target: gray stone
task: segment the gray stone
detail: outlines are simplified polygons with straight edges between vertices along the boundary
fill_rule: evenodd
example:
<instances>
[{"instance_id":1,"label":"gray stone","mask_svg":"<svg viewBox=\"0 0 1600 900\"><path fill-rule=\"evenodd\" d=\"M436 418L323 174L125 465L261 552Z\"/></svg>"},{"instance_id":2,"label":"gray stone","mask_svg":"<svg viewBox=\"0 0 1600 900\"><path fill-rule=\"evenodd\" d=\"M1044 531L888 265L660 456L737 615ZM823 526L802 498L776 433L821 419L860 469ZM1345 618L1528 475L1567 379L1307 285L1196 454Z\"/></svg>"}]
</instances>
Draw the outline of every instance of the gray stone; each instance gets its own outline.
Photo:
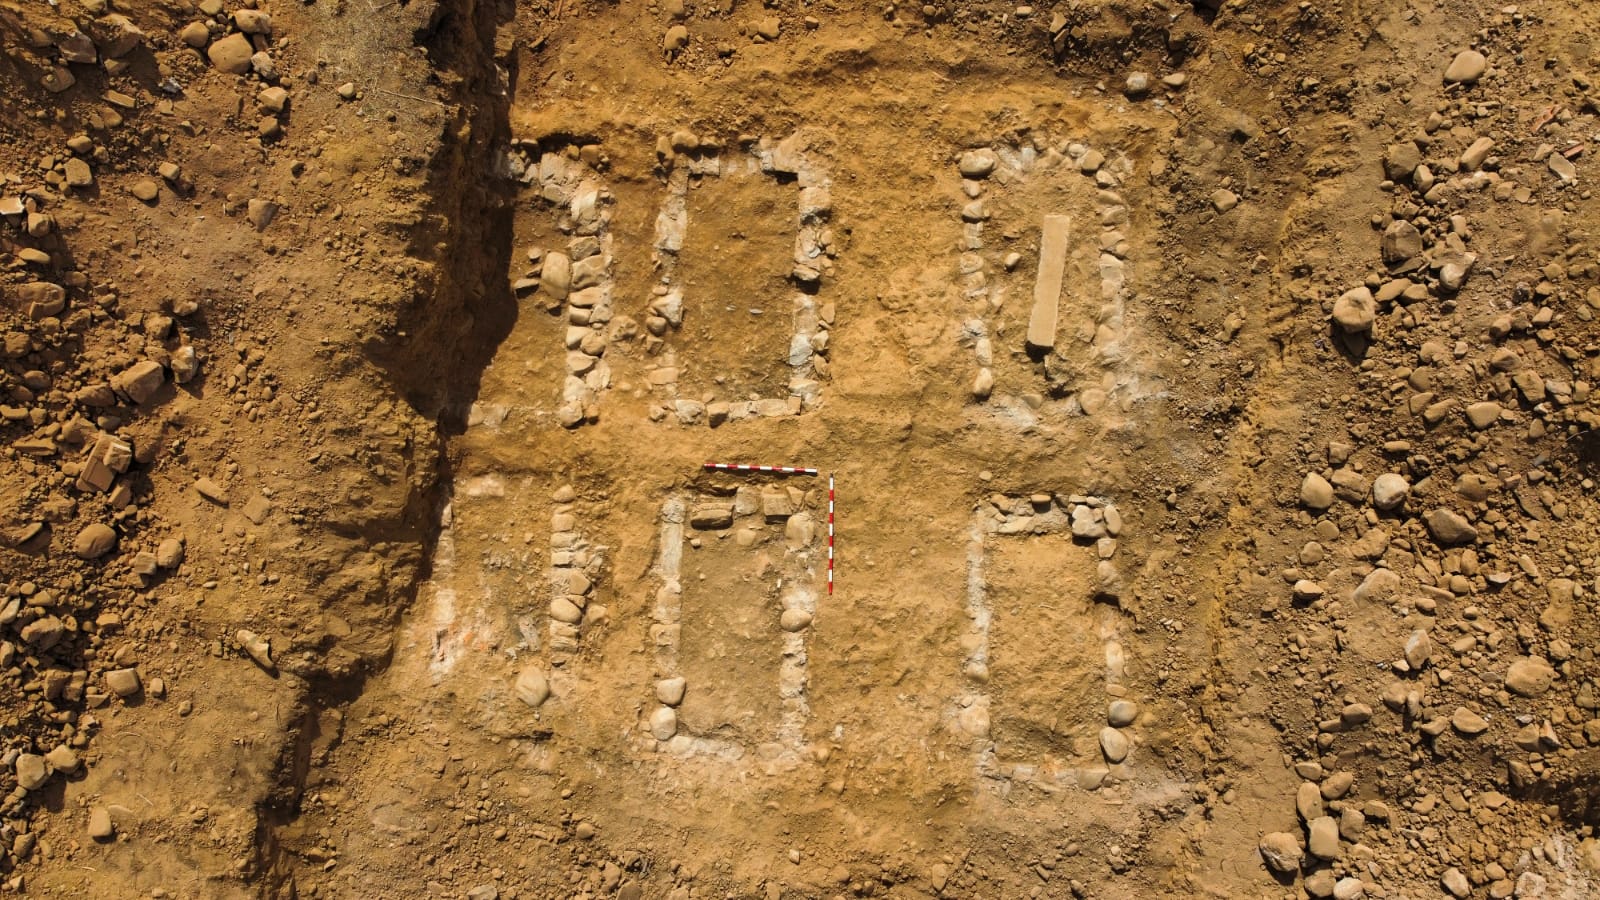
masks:
<instances>
[{"instance_id":1,"label":"gray stone","mask_svg":"<svg viewBox=\"0 0 1600 900\"><path fill-rule=\"evenodd\" d=\"M1119 728L1131 725L1137 718L1139 711L1137 704L1132 701L1121 699L1111 701L1108 712L1108 721L1111 725Z\"/></svg>"},{"instance_id":2,"label":"gray stone","mask_svg":"<svg viewBox=\"0 0 1600 900\"><path fill-rule=\"evenodd\" d=\"M1387 511L1394 509L1404 502L1410 490L1410 484L1403 476L1396 473L1383 473L1375 479L1372 486L1373 503L1378 509Z\"/></svg>"}]
</instances>

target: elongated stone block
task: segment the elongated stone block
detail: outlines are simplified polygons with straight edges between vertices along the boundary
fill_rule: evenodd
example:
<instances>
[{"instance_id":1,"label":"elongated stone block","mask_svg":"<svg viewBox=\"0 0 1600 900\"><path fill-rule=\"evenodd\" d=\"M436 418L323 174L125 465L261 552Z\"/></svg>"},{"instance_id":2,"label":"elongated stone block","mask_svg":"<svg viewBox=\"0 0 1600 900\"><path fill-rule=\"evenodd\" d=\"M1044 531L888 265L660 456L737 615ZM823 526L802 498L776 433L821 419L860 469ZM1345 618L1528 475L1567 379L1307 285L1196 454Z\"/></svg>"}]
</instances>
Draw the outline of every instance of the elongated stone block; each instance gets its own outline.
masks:
<instances>
[{"instance_id":1,"label":"elongated stone block","mask_svg":"<svg viewBox=\"0 0 1600 900\"><path fill-rule=\"evenodd\" d=\"M1070 228L1070 217L1063 215L1048 215L1043 220L1039 266L1026 340L1030 346L1047 349L1055 345L1059 314L1059 305L1067 253Z\"/></svg>"}]
</instances>

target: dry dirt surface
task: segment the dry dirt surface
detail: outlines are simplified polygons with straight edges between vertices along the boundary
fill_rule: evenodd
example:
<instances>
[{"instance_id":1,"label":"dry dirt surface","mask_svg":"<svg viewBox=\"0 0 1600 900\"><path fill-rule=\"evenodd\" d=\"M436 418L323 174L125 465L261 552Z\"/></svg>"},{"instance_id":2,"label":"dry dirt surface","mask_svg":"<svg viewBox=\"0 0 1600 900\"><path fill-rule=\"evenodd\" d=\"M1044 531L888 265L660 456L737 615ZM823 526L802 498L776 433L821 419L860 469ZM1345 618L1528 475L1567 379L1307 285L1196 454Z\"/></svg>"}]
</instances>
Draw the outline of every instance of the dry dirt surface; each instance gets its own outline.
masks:
<instances>
[{"instance_id":1,"label":"dry dirt surface","mask_svg":"<svg viewBox=\"0 0 1600 900\"><path fill-rule=\"evenodd\" d=\"M645 0L0 0L0 893L58 897L469 898L1579 898L1600 896L1600 509L1600 234L1600 4L1552 0L1498 6L1451 0L932 2ZM808 467L791 473L706 468L706 462Z\"/></svg>"}]
</instances>

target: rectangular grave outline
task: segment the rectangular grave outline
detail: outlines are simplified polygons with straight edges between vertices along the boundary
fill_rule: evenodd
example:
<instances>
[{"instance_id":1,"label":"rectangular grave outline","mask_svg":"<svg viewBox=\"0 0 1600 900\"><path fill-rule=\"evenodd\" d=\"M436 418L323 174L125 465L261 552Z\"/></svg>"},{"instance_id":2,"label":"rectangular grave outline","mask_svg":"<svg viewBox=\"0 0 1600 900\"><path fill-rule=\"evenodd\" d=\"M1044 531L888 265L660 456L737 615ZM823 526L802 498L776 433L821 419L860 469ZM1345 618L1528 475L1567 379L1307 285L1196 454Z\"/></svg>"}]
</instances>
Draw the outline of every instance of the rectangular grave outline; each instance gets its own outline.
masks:
<instances>
[{"instance_id":1,"label":"rectangular grave outline","mask_svg":"<svg viewBox=\"0 0 1600 900\"><path fill-rule=\"evenodd\" d=\"M654 249L662 280L646 311L646 320L655 315L667 323L659 356L661 363L647 373L646 382L665 405L650 418L689 426L785 417L815 410L823 402L824 380L829 377L828 334L833 326L817 298L830 263L826 237L831 216L830 179L826 171L806 154L804 136L800 132L776 144L764 137L746 152L726 155L693 151L672 157L666 176L667 194L658 213ZM689 225L687 199L691 177L765 177L783 184L783 177L792 177L798 187L793 280L814 287L811 293L797 289L788 296L794 323L784 364L791 370L788 396L720 401L711 404L678 395L679 350L669 338L683 325L684 289L675 284L677 263Z\"/></svg>"},{"instance_id":2,"label":"rectangular grave outline","mask_svg":"<svg viewBox=\"0 0 1600 900\"><path fill-rule=\"evenodd\" d=\"M781 630L783 643L776 687L781 710L772 741L755 744L689 734L681 729L664 743L647 734L644 741L679 757L698 757L735 762L766 746L777 747L776 762L795 766L810 756L804 732L812 717L807 695L810 624L796 631ZM695 502L722 499L690 489L670 496L659 510L659 549L650 573L658 586L651 612L650 641L659 678L682 677L678 659L683 608L682 557L691 535L690 512ZM813 521L813 534L804 551L785 551L779 578L790 585L785 589L784 609L798 609L810 618L816 616L822 581L817 572L822 556ZM651 681L645 708L653 711L664 706L655 696L655 681Z\"/></svg>"},{"instance_id":3,"label":"rectangular grave outline","mask_svg":"<svg viewBox=\"0 0 1600 900\"><path fill-rule=\"evenodd\" d=\"M1127 157L1114 149L1109 157L1076 140L1040 155L1031 147L999 146L992 151L993 172L981 179L964 179L971 202L962 211L962 229L956 275L965 301L983 301L983 313L959 312L961 341L973 351L977 370L970 389L976 401L1005 409L1020 423L1034 418L1016 398L998 394L994 365L993 337L995 315L1004 302L1004 286L991 286L987 276L988 264L979 253L983 248L984 215L970 215L967 210L982 203L984 185L995 181L1008 188L1022 187L1025 176L1038 165L1069 166L1086 175L1092 174L1097 190L1093 215L1079 216L1074 211L1056 210L1044 215L1067 214L1073 221L1067 251L1087 240L1096 240L1095 269L1099 281L1098 306L1088 324L1093 326L1086 357L1102 375L1097 385L1088 380L1067 399L1069 414L1094 416L1111 403L1125 407L1148 392L1137 384L1137 373L1130 372L1126 311L1132 292L1126 281L1126 231L1130 215L1126 204L1112 192L1134 173ZM1063 314L1063 297L1058 295L1053 344L1075 340L1060 333L1073 322ZM1086 289L1075 305L1086 308L1097 299ZM1083 161L1093 154L1103 161L1088 170ZM1026 222L1024 227L1041 231L1041 222ZM1028 286L1033 299L1037 284ZM1032 315L1025 333L1032 333ZM1093 222L1101 227L1095 236Z\"/></svg>"},{"instance_id":4,"label":"rectangular grave outline","mask_svg":"<svg viewBox=\"0 0 1600 900\"><path fill-rule=\"evenodd\" d=\"M989 731L989 711L993 702L987 689L990 631L993 615L987 600L985 573L989 541L1013 536L1074 533L1070 510L1080 505L1092 509L1116 508L1107 498L1053 493L1047 510L1041 512L1032 504L1031 495L993 494L976 505L969 525L966 563L965 610L978 639L962 662L963 689L952 699L947 718L955 735L970 737L975 770L980 779L1008 789L1013 782L1023 782L1052 794L1074 787L1096 788L1111 771L1106 766L1078 768L1051 765L1047 760L1004 755ZM1098 630L1107 659L1107 685L1123 679L1121 645L1114 625L1120 613L1102 617ZM990 510L990 498L1004 497L1012 510L1030 508L1034 514L1026 517L1003 513L996 520ZM971 710L981 710L983 735L973 734L967 730ZM1093 546L1081 548L1090 562L1098 556ZM1096 574L1097 579L1107 577L1105 569ZM1120 524L1113 530L1121 534Z\"/></svg>"}]
</instances>

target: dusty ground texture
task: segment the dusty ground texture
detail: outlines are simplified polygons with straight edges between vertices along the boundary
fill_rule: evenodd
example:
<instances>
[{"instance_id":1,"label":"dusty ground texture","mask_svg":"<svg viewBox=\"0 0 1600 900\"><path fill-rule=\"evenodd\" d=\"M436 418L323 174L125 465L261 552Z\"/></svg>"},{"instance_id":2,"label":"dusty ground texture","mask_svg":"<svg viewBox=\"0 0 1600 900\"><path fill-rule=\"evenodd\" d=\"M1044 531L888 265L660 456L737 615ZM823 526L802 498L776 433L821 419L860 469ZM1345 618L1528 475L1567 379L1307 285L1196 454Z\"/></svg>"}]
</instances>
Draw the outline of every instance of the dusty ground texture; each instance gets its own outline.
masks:
<instances>
[{"instance_id":1,"label":"dusty ground texture","mask_svg":"<svg viewBox=\"0 0 1600 900\"><path fill-rule=\"evenodd\" d=\"M962 4L359 0L0 3L0 792L0 888L16 894L119 897L1589 897L1600 891L1600 692L1595 654L1600 274L1592 143L1600 139L1600 7L1579 3L1317 2ZM817 467L817 476L708 471L705 461ZM829 591L829 481L836 486L836 586Z\"/></svg>"}]
</instances>

